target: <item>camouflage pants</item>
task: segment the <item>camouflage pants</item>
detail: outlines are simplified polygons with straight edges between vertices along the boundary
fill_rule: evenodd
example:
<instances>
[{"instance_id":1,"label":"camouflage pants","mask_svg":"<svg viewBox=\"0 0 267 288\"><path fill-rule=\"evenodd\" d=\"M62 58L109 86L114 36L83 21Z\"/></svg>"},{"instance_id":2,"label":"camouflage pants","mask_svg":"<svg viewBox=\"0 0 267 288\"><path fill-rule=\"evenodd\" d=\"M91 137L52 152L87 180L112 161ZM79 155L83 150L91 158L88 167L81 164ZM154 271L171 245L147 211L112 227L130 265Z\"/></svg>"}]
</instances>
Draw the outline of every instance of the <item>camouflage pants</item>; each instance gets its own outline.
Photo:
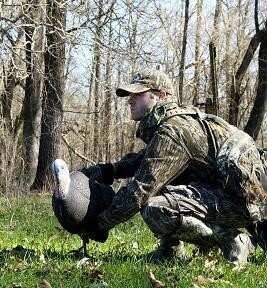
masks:
<instances>
[{"instance_id":1,"label":"camouflage pants","mask_svg":"<svg viewBox=\"0 0 267 288\"><path fill-rule=\"evenodd\" d=\"M189 185L167 186L159 196L151 197L146 205L141 211L142 217L152 232L159 238L172 237L190 243L194 243L208 246L212 246L235 238L240 232L238 228L248 226L251 222L251 218L245 203L236 198L232 195L228 195L220 188L204 184L192 183Z\"/></svg>"}]
</instances>

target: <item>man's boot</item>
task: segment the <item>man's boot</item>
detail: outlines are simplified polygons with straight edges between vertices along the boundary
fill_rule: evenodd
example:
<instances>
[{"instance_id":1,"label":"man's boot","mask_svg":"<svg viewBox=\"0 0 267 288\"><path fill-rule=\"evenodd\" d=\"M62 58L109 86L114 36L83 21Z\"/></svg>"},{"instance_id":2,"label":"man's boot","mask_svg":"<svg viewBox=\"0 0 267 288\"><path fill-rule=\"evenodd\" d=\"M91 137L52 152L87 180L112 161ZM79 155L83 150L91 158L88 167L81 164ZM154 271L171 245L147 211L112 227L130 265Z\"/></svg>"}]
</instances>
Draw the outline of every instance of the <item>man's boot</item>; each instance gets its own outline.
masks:
<instances>
[{"instance_id":1,"label":"man's boot","mask_svg":"<svg viewBox=\"0 0 267 288\"><path fill-rule=\"evenodd\" d=\"M255 251L256 244L248 235L244 233L240 233L234 238L225 242L224 244L220 245L223 253L224 258L229 261L236 267L240 267L244 266L247 262L247 259L249 255Z\"/></svg>"},{"instance_id":2,"label":"man's boot","mask_svg":"<svg viewBox=\"0 0 267 288\"><path fill-rule=\"evenodd\" d=\"M255 244L253 240L246 234L241 232L235 228L223 227L213 224L205 222L199 219L195 218L191 216L183 216L183 222L177 230L176 235L182 240L186 242L191 243L198 245L200 244L206 246L213 246L218 245L222 251L224 256L226 260L230 261L234 266L242 266L246 264L248 256L255 250Z\"/></svg>"},{"instance_id":3,"label":"man's boot","mask_svg":"<svg viewBox=\"0 0 267 288\"><path fill-rule=\"evenodd\" d=\"M184 244L183 242L177 239L167 238L163 238L160 240L160 244L158 248L154 251L148 254L147 258L151 261L167 261L176 258L180 260L185 260L186 256Z\"/></svg>"}]
</instances>

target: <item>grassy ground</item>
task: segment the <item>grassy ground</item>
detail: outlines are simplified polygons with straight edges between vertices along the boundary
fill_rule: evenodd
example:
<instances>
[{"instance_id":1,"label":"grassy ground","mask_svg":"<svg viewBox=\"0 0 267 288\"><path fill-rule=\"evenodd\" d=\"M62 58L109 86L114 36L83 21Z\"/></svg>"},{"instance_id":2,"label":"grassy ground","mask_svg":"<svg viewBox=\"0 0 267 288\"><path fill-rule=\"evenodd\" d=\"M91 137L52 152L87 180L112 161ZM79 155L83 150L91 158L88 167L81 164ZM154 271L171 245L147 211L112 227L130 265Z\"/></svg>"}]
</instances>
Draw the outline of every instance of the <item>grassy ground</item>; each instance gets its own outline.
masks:
<instances>
[{"instance_id":1,"label":"grassy ground","mask_svg":"<svg viewBox=\"0 0 267 288\"><path fill-rule=\"evenodd\" d=\"M215 251L205 256L195 255L193 246L187 246L189 257L187 262L182 263L177 260L161 264L154 264L146 261L144 255L156 247L155 240L138 215L130 221L117 227L111 231L109 239L103 244L91 242L88 249L90 256L89 262L77 268L77 263L83 256L68 254L68 251L81 247L81 241L78 236L71 235L62 230L52 212L50 195L32 196L25 198L0 198L0 287L51 287L56 288L65 287L88 287L141 288L151 287L149 276L165 284L153 287L194 287L267 287L266 263L265 256L259 248L251 258L249 265L242 271L233 271L231 266L225 262L220 254ZM40 284L45 279L48 283Z\"/></svg>"}]
</instances>

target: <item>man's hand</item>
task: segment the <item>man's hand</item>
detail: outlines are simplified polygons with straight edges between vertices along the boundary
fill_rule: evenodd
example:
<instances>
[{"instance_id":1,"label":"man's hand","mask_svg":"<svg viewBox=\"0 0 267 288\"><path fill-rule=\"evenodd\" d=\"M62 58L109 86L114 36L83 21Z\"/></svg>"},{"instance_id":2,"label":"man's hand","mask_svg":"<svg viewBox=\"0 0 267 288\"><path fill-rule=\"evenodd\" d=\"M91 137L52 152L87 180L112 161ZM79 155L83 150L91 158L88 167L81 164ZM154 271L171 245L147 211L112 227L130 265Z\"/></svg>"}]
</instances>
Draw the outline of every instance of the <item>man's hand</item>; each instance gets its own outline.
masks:
<instances>
[{"instance_id":1,"label":"man's hand","mask_svg":"<svg viewBox=\"0 0 267 288\"><path fill-rule=\"evenodd\" d=\"M87 167L85 167L79 170L79 171L83 173L93 181L97 181L98 183L102 183L110 185L112 185L114 180L114 168L112 164L110 163L106 163L108 164L99 164Z\"/></svg>"},{"instance_id":2,"label":"man's hand","mask_svg":"<svg viewBox=\"0 0 267 288\"><path fill-rule=\"evenodd\" d=\"M85 167L79 170L81 172L85 174L90 180L99 182L100 183L104 182L103 181L103 178L102 171L100 167L96 165L92 165L94 166Z\"/></svg>"}]
</instances>

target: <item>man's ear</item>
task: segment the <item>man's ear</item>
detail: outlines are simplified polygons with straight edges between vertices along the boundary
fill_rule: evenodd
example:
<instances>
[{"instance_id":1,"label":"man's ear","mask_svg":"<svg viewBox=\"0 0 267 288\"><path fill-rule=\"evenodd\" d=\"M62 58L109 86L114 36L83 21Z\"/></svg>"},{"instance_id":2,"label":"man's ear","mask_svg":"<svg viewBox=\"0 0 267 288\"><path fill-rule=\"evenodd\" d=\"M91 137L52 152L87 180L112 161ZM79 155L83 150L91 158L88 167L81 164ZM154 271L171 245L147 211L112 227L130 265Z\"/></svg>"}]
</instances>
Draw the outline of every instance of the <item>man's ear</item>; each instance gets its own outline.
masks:
<instances>
[{"instance_id":1,"label":"man's ear","mask_svg":"<svg viewBox=\"0 0 267 288\"><path fill-rule=\"evenodd\" d=\"M158 97L159 95L159 100L162 100L166 99L167 95L165 91L159 91Z\"/></svg>"}]
</instances>

